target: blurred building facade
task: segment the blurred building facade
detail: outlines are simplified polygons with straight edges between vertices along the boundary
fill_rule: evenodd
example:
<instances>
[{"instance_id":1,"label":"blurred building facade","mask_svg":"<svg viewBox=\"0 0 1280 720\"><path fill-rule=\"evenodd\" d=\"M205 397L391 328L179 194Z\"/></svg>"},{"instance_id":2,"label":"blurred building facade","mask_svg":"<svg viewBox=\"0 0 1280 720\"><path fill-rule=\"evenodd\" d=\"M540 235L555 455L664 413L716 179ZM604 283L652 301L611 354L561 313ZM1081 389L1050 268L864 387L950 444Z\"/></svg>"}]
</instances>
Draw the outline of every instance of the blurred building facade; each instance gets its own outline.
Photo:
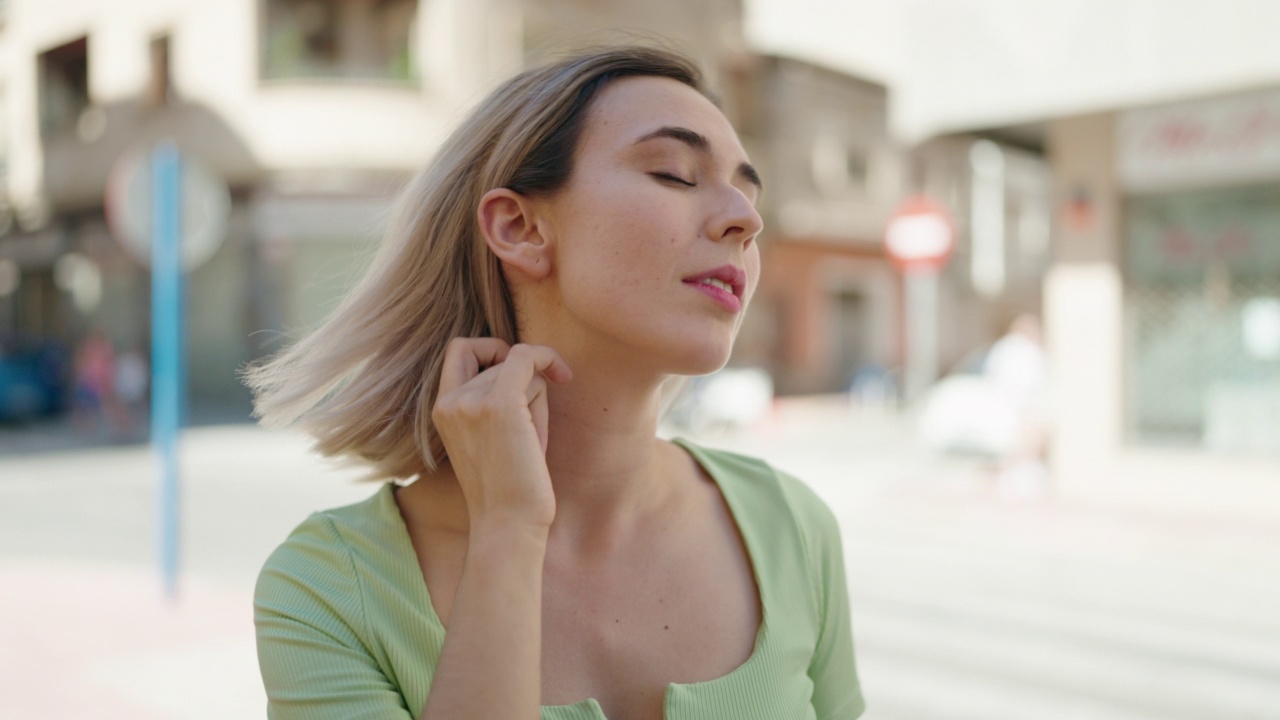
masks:
<instances>
[{"instance_id":1,"label":"blurred building facade","mask_svg":"<svg viewBox=\"0 0 1280 720\"><path fill-rule=\"evenodd\" d=\"M763 219L761 284L734 360L769 368L780 393L830 392L847 387L851 374L868 367L892 368L901 362L901 342L898 329L901 284L881 249L883 225L900 197L905 156L887 132L887 90L881 85L804 62L776 56L756 56L732 87L738 90L742 112L736 123L746 147L767 183L759 204Z\"/></svg>"},{"instance_id":2,"label":"blurred building facade","mask_svg":"<svg viewBox=\"0 0 1280 720\"><path fill-rule=\"evenodd\" d=\"M982 353L1018 315L1041 311L1040 288L1049 260L1050 182L1042 146L1031 137L954 135L910 146L898 141L890 131L890 89L874 81L794 58L755 54L723 78L722 89L743 142L767 182L759 204L765 224L761 286L735 352L735 363L767 367L782 394L844 392L861 378L889 384L889 394L902 394L901 372L907 355L902 278L882 247L887 223L906 196L925 194L947 208L956 229L956 252L940 277L939 364L946 370L967 370L980 363Z\"/></svg>"},{"instance_id":3,"label":"blurred building facade","mask_svg":"<svg viewBox=\"0 0 1280 720\"><path fill-rule=\"evenodd\" d=\"M390 193L434 151L461 106L519 62L519 25L501 2L366 2L247 0L233 2L22 0L6 3L0 41L4 160L3 204L8 222L0 242L0 256L17 274L3 301L13 334L56 339L69 346L98 327L120 348L148 346L149 282L146 269L127 255L113 237L103 206L109 175L121 155L167 137L229 184L232 202L224 243L208 263L190 273L188 286L190 379L193 404L248 403L234 371L245 362L279 346L283 333L313 325L357 272L362 249L378 236Z\"/></svg>"},{"instance_id":4,"label":"blurred building facade","mask_svg":"<svg viewBox=\"0 0 1280 720\"><path fill-rule=\"evenodd\" d=\"M1041 122L986 130L1042 139L1052 176L1053 228L1051 263L1044 284L1043 301L1054 388L1053 460L1060 477L1069 480L1099 475L1125 447L1141 446L1194 448L1236 455L1280 456L1280 86L1045 119Z\"/></svg>"},{"instance_id":5,"label":"blurred building facade","mask_svg":"<svg viewBox=\"0 0 1280 720\"><path fill-rule=\"evenodd\" d=\"M124 154L167 137L228 184L232 201L225 240L209 262L189 273L189 374L193 404L248 406L235 370L318 322L357 277L377 241L396 188L426 163L466 107L548 47L642 37L603 28L630 27L683 42L716 77L743 54L740 2L587 3L522 0L230 0L214 3L185 0L16 0L0 7L0 281L0 318L8 343L35 337L73 347L95 329L103 330L117 348L145 349L149 341L149 274L116 240L103 203L112 171Z\"/></svg>"},{"instance_id":6,"label":"blurred building facade","mask_svg":"<svg viewBox=\"0 0 1280 720\"><path fill-rule=\"evenodd\" d=\"M1050 173L1039 142L1015 133L961 133L936 137L913 146L909 158L909 189L942 204L951 216L955 232L955 250L939 278L938 339L939 364L943 374L980 374L983 370L987 352L1020 316L1038 316L1042 311L1041 287L1049 264L1051 223Z\"/></svg>"},{"instance_id":7,"label":"blurred building facade","mask_svg":"<svg viewBox=\"0 0 1280 720\"><path fill-rule=\"evenodd\" d=\"M892 374L905 360L901 281L881 250L884 224L905 193L926 192L949 205L958 221L959 249L943 280L942 362L950 367L993 338L1017 310L1036 310L1039 294L1026 291L1038 279L1046 189L1042 159L1014 144L957 136L906 149L889 134L889 90L877 83L797 60L752 53L744 42L742 0L632 2L568 0L232 0L208 4L192 0L17 0L4 4L0 40L0 317L9 335L50 338L70 347L98 328L119 348L145 351L149 341L149 273L118 242L103 202L113 169L128 152L168 138L228 184L232 201L224 242L207 263L188 274L191 403L247 409L248 397L235 371L320 321L360 273L376 245L396 189L427 162L466 107L515 70L576 45L657 39L689 52L700 62L768 185L761 202L766 273L733 362L768 368L782 393L842 391L860 370ZM970 215L976 198L992 198L1001 220L974 261ZM973 271L990 266L993 253L1001 258L996 278Z\"/></svg>"}]
</instances>

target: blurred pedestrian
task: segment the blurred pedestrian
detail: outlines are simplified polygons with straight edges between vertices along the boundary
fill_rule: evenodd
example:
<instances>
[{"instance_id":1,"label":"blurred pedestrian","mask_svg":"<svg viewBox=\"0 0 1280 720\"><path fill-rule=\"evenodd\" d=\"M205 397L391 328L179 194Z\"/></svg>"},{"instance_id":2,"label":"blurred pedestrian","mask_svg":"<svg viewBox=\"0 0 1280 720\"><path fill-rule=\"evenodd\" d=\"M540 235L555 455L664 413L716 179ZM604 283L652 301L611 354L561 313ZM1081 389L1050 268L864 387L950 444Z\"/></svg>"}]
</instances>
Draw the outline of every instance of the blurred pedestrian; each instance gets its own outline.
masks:
<instances>
[{"instance_id":1,"label":"blurred pedestrian","mask_svg":"<svg viewBox=\"0 0 1280 720\"><path fill-rule=\"evenodd\" d=\"M147 392L149 380L149 371L147 362L136 348L130 348L116 356L114 382L115 394L119 404L120 417L117 429L120 436L129 439L135 438L146 424L147 412Z\"/></svg>"},{"instance_id":2,"label":"blurred pedestrian","mask_svg":"<svg viewBox=\"0 0 1280 720\"><path fill-rule=\"evenodd\" d=\"M984 377L996 394L1011 410L1016 423L1016 431L1011 448L999 461L998 472L1001 493L1010 498L1032 498L1044 495L1049 490L1049 476L1045 460L1048 423L1048 365L1039 320L1034 315L1024 314L1015 319L1005 334L993 345L986 358L983 368Z\"/></svg>"},{"instance_id":3,"label":"blurred pedestrian","mask_svg":"<svg viewBox=\"0 0 1280 720\"><path fill-rule=\"evenodd\" d=\"M876 414L884 413L896 404L898 393L898 383L892 372L881 364L873 362L859 366L851 375L848 384L848 396L853 407Z\"/></svg>"},{"instance_id":4,"label":"blurred pedestrian","mask_svg":"<svg viewBox=\"0 0 1280 720\"><path fill-rule=\"evenodd\" d=\"M101 432L104 422L109 422L109 404L114 402L114 350L110 340L102 331L94 329L84 338L77 349L74 364L73 407L73 420L80 434L96 434Z\"/></svg>"},{"instance_id":5,"label":"blurred pedestrian","mask_svg":"<svg viewBox=\"0 0 1280 720\"><path fill-rule=\"evenodd\" d=\"M656 437L664 386L671 377L709 374L725 365L760 274L758 178L729 122L708 96L694 64L668 51L623 46L587 53L519 74L480 103L407 190L403 211L366 278L317 331L249 375L259 416L269 423L301 422L315 434L322 454L361 458L385 484L368 501L311 516L269 558L255 589L258 652L271 718L538 718L586 718L661 717L673 705L687 718L747 720L798 716L851 720L862 713L839 531L832 511L805 484L759 460Z\"/></svg>"}]
</instances>

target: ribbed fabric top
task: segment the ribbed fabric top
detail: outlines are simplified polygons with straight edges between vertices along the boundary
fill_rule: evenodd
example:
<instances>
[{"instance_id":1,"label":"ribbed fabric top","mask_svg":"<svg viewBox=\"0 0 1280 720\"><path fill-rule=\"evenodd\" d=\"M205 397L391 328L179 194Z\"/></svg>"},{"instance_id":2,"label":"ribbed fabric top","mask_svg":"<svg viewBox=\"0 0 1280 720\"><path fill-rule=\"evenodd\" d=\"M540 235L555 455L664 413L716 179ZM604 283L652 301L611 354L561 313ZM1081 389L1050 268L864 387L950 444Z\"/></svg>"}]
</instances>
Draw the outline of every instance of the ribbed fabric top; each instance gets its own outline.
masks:
<instances>
[{"instance_id":1,"label":"ribbed fabric top","mask_svg":"<svg viewBox=\"0 0 1280 720\"><path fill-rule=\"evenodd\" d=\"M268 698L268 716L274 720L416 720L422 713L446 633L432 606L412 544L389 483L363 502L311 515L269 558L258 580L255 597L258 658ZM806 485L758 460L677 440L716 482L743 537L758 584L763 613L753 652L741 666L716 680L687 684L669 683L665 693L664 720L852 720L862 713L864 705L855 667L843 557L835 515ZM595 698L568 705L542 707L541 720L607 720Z\"/></svg>"}]
</instances>

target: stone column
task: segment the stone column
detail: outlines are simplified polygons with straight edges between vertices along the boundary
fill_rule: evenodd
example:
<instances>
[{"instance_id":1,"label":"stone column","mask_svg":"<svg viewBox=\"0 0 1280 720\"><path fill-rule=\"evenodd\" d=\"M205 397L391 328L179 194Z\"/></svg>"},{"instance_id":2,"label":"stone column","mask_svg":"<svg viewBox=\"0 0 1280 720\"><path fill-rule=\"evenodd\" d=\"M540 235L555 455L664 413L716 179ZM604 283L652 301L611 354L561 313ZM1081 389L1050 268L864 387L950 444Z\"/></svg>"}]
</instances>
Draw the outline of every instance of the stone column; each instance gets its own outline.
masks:
<instances>
[{"instance_id":1,"label":"stone column","mask_svg":"<svg viewBox=\"0 0 1280 720\"><path fill-rule=\"evenodd\" d=\"M1052 427L1050 433L1050 467L1061 490L1104 479L1122 441L1123 307L1121 212L1122 194L1116 172L1115 114L1105 113L1054 120L1048 125L1048 152L1054 180L1055 206L1052 263L1044 285L1044 323L1051 378Z\"/></svg>"}]
</instances>

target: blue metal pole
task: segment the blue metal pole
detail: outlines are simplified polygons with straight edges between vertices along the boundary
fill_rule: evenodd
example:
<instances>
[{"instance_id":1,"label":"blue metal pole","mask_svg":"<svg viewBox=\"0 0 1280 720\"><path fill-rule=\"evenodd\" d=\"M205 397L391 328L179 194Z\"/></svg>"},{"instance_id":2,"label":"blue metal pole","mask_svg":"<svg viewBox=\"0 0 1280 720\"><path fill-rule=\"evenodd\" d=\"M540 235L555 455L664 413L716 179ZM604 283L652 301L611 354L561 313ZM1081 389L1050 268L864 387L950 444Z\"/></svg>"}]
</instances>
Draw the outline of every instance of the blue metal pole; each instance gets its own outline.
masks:
<instances>
[{"instance_id":1,"label":"blue metal pole","mask_svg":"<svg viewBox=\"0 0 1280 720\"><path fill-rule=\"evenodd\" d=\"M169 141L156 147L151 156L152 200L152 396L151 433L159 470L158 499L158 540L160 565L166 596L176 600L179 550L179 478L178 443L185 391L183 340L183 282L180 252L180 160L176 146Z\"/></svg>"}]
</instances>

